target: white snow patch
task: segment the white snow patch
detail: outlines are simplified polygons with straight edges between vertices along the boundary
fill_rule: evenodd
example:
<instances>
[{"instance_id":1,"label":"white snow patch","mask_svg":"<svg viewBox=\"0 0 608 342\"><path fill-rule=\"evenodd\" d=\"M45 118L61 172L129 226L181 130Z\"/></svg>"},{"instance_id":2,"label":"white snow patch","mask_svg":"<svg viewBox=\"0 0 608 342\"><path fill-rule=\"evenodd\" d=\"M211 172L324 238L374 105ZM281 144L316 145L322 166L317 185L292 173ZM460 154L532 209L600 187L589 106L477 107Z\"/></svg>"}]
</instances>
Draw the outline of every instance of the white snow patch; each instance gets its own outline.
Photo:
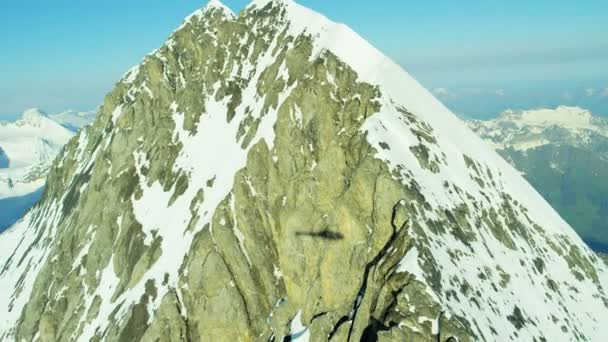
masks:
<instances>
[{"instance_id":1,"label":"white snow patch","mask_svg":"<svg viewBox=\"0 0 608 342\"><path fill-rule=\"evenodd\" d=\"M243 235L242 231L239 230L237 221L235 204L234 193L231 197L231 202L230 200L232 215L233 213L233 226L234 224L233 230L236 237L239 243L239 244L241 250L244 254L250 266L252 265L252 263L247 251L244 243L245 239L244 235Z\"/></svg>"},{"instance_id":2,"label":"white snow patch","mask_svg":"<svg viewBox=\"0 0 608 342\"><path fill-rule=\"evenodd\" d=\"M128 84L132 84L136 79L139 74L140 70L140 65L139 65L132 67L123 77L123 83Z\"/></svg>"},{"instance_id":3,"label":"white snow patch","mask_svg":"<svg viewBox=\"0 0 608 342\"><path fill-rule=\"evenodd\" d=\"M118 105L114 110L112 113L111 118L113 124L115 125L117 121L122 114L122 105Z\"/></svg>"},{"instance_id":4,"label":"white snow patch","mask_svg":"<svg viewBox=\"0 0 608 342\"><path fill-rule=\"evenodd\" d=\"M308 342L310 338L310 333L308 329L302 322L302 311L300 310L292 321L290 327L290 335L292 341L304 342Z\"/></svg>"}]
</instances>

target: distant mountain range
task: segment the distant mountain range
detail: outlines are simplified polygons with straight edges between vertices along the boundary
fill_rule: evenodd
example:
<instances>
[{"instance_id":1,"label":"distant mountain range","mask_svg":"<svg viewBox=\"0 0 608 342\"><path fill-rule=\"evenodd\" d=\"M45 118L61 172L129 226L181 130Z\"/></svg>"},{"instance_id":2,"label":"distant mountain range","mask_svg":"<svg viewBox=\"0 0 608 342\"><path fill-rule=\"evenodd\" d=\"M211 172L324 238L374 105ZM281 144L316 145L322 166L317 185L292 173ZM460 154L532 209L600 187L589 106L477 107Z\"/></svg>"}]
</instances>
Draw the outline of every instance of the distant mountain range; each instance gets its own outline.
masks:
<instances>
[{"instance_id":1,"label":"distant mountain range","mask_svg":"<svg viewBox=\"0 0 608 342\"><path fill-rule=\"evenodd\" d=\"M61 149L74 135L78 130L94 118L94 114L88 113L65 112L53 115L49 115L38 109L30 109L25 111L17 121L10 123L0 123L0 232L6 228L22 216L24 212L37 202L42 193L49 167Z\"/></svg>"},{"instance_id":2,"label":"distant mountain range","mask_svg":"<svg viewBox=\"0 0 608 342\"><path fill-rule=\"evenodd\" d=\"M497 118L489 121L469 121L469 126L523 174L528 180L577 231L592 248L599 251L608 252L608 178L608 120L593 116L591 112L582 108L561 106L555 109L543 109L524 111L507 111Z\"/></svg>"}]
</instances>

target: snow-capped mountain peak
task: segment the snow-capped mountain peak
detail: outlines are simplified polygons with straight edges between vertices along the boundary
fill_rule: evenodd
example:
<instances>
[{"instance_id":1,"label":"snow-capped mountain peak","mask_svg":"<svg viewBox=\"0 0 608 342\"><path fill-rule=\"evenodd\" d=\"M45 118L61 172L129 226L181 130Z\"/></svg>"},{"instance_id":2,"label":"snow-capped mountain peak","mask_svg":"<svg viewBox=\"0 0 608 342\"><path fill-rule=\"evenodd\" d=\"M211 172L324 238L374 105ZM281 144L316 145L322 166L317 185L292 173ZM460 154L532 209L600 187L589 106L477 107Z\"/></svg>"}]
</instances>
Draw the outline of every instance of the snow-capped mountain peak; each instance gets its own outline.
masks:
<instances>
[{"instance_id":1,"label":"snow-capped mountain peak","mask_svg":"<svg viewBox=\"0 0 608 342\"><path fill-rule=\"evenodd\" d=\"M22 114L22 119L27 120L27 119L43 117L48 117L48 114L42 110L38 108L30 108L25 110Z\"/></svg>"},{"instance_id":2,"label":"snow-capped mountain peak","mask_svg":"<svg viewBox=\"0 0 608 342\"><path fill-rule=\"evenodd\" d=\"M233 18L235 15L233 11L219 0L209 0L205 7L202 8L195 11L185 18L183 23L177 30L183 29L187 24L192 23L193 19L200 20L204 16L209 13L214 12L220 12L224 16L228 18ZM130 73L131 77L137 73ZM136 71L136 67L132 71ZM126 78L129 80L129 77Z\"/></svg>"},{"instance_id":3,"label":"snow-capped mountain peak","mask_svg":"<svg viewBox=\"0 0 608 342\"><path fill-rule=\"evenodd\" d=\"M219 10L223 11L226 15L230 16L234 16L234 12L227 6L220 1L221 0L209 0L209 1L205 7L204 7L203 11L218 10Z\"/></svg>"},{"instance_id":4,"label":"snow-capped mountain peak","mask_svg":"<svg viewBox=\"0 0 608 342\"><path fill-rule=\"evenodd\" d=\"M578 337L592 339L607 335L608 328L593 318L608 312L604 286L608 286L607 269L537 192L512 168L406 72L348 27L334 22L292 1L255 1L235 17L217 15L218 11L198 10L162 46L133 68L107 97L96 121L65 149L52 168L45 200L0 239L0 264L7 265L0 275L0 288L20 290L0 292L0 308L11 307L11 312L0 312L0 338L32 339L39 334L52 334L58 340L167 340L176 335L208 340L362 340L383 338L396 341L456 338L460 340L570 340Z\"/></svg>"},{"instance_id":5,"label":"snow-capped mountain peak","mask_svg":"<svg viewBox=\"0 0 608 342\"><path fill-rule=\"evenodd\" d=\"M69 131L53 120L44 112L38 109L29 109L24 111L20 119L13 123L4 123L0 124L0 142L6 144L10 141L20 141L24 139L39 139L47 141L50 144L61 146L74 135Z\"/></svg>"},{"instance_id":6,"label":"snow-capped mountain peak","mask_svg":"<svg viewBox=\"0 0 608 342\"><path fill-rule=\"evenodd\" d=\"M39 128L46 123L49 118L47 113L37 108L32 108L24 111L19 119L15 124L22 126L27 126Z\"/></svg>"}]
</instances>

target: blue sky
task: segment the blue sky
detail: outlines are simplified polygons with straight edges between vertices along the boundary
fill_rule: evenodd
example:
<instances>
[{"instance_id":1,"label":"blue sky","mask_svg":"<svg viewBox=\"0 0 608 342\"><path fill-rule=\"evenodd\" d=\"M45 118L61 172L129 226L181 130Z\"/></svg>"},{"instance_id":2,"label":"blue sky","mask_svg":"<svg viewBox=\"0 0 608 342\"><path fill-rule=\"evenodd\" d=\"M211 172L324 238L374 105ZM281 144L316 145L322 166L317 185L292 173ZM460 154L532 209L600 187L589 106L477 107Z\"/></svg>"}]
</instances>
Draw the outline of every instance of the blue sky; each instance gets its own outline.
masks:
<instances>
[{"instance_id":1,"label":"blue sky","mask_svg":"<svg viewBox=\"0 0 608 342\"><path fill-rule=\"evenodd\" d=\"M491 116L507 108L524 108L562 104L583 105L602 115L608 115L608 6L608 0L557 1L540 0L530 1L514 0L424 1L396 0L354 1L300 0L301 3L349 25L403 66L457 113L475 117ZM128 0L81 1L65 0L1 0L0 5L0 40L3 46L0 56L0 120L13 116L28 107L40 107L52 113L66 109L86 110L94 108L126 70L163 42L187 14L204 5L206 1ZM227 5L237 11L245 6L248 1L226 0Z\"/></svg>"}]
</instances>

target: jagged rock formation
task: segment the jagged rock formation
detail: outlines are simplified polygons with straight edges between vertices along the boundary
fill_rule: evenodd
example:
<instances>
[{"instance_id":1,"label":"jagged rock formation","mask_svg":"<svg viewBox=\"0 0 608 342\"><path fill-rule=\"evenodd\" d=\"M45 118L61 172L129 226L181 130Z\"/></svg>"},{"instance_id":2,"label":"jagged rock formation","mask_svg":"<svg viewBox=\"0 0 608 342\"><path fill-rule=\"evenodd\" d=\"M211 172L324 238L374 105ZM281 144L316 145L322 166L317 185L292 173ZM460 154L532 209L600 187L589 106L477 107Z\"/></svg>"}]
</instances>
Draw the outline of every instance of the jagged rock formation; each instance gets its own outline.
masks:
<instances>
[{"instance_id":1,"label":"jagged rock formation","mask_svg":"<svg viewBox=\"0 0 608 342\"><path fill-rule=\"evenodd\" d=\"M500 153L505 159L522 172L525 177L592 247L608 253L608 184L604 181L608 176L608 120L593 116L589 111L580 108L563 106L555 109L545 109L517 112L509 110L494 120L469 122L470 127Z\"/></svg>"},{"instance_id":2,"label":"jagged rock formation","mask_svg":"<svg viewBox=\"0 0 608 342\"><path fill-rule=\"evenodd\" d=\"M256 0L237 16L215 0L189 17L168 42L129 72L107 97L95 123L70 142L54 164L42 202L0 238L0 287L13 290L0 293L0 338L49 341L281 341L285 340L340 341L427 341L434 335L466 341L493 340L597 340L608 332L599 319L608 312L604 287L608 283L606 267L522 177L399 67L347 28L288 0Z\"/></svg>"}]
</instances>

